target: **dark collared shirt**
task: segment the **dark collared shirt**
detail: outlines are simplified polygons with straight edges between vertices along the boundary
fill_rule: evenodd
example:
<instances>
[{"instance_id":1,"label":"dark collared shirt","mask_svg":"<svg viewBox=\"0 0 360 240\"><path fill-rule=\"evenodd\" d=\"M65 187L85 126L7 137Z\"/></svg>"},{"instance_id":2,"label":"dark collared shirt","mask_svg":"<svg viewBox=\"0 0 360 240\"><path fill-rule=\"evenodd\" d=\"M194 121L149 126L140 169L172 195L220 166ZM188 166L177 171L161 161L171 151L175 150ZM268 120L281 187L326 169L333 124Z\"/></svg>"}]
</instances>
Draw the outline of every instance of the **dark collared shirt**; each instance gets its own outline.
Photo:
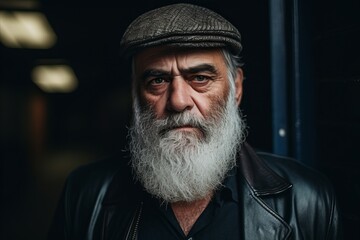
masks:
<instances>
[{"instance_id":1,"label":"dark collared shirt","mask_svg":"<svg viewBox=\"0 0 360 240\"><path fill-rule=\"evenodd\" d=\"M184 234L170 206L160 205L158 201L149 197L147 197L144 203L139 225L138 240L148 240L161 239L169 240L173 239L180 240L200 240L204 239L209 240L214 239L218 240L220 239L235 240L240 240L240 230L238 196L236 177L236 171L232 170L227 178L225 179L223 187L216 192L212 200L197 220L187 236Z\"/></svg>"}]
</instances>

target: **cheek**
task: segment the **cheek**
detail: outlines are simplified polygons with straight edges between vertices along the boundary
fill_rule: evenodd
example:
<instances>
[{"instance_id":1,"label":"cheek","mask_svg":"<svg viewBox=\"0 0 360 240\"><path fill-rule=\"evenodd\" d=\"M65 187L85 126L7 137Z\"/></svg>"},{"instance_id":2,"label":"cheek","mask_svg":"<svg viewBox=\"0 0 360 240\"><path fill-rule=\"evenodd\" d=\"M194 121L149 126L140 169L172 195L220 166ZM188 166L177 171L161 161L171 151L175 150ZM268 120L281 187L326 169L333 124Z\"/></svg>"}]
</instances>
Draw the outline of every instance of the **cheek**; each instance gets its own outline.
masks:
<instances>
[{"instance_id":1,"label":"cheek","mask_svg":"<svg viewBox=\"0 0 360 240\"><path fill-rule=\"evenodd\" d=\"M226 101L227 97L225 96L217 96L219 95L212 97L211 99L210 114L209 112L210 116L211 117L216 119L220 119L219 118L224 110L226 106Z\"/></svg>"},{"instance_id":2,"label":"cheek","mask_svg":"<svg viewBox=\"0 0 360 240\"><path fill-rule=\"evenodd\" d=\"M213 95L201 96L194 99L196 104L197 111L199 111L202 117L206 119L207 118L216 118L221 107L225 106L223 96L215 95L217 94L211 94Z\"/></svg>"},{"instance_id":3,"label":"cheek","mask_svg":"<svg viewBox=\"0 0 360 240\"><path fill-rule=\"evenodd\" d=\"M229 88L228 87L223 90L207 96L205 100L198 102L201 102L203 107L202 107L201 111L205 117L217 118L225 108L229 92Z\"/></svg>"},{"instance_id":4,"label":"cheek","mask_svg":"<svg viewBox=\"0 0 360 240\"><path fill-rule=\"evenodd\" d=\"M139 95L140 97L140 106L145 109L149 110L153 112L157 118L159 118L163 116L166 108L166 100L164 96L156 96L149 94L140 93Z\"/></svg>"}]
</instances>

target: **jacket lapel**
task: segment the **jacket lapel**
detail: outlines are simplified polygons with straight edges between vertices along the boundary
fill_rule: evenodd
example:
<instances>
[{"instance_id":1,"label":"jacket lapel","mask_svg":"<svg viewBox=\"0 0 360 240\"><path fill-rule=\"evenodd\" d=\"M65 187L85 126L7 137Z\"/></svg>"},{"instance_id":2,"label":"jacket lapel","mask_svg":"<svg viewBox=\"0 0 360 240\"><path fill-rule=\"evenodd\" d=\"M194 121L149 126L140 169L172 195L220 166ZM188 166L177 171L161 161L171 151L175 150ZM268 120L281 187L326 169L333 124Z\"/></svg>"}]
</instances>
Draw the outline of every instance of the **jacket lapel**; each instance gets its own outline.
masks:
<instances>
[{"instance_id":1,"label":"jacket lapel","mask_svg":"<svg viewBox=\"0 0 360 240\"><path fill-rule=\"evenodd\" d=\"M289 239L291 232L291 227L275 212L268 207L259 197L255 196L248 192L246 194L244 191L243 195L243 202L244 206L243 211L243 221L244 239L248 239L267 240L271 239L282 240Z\"/></svg>"},{"instance_id":2,"label":"jacket lapel","mask_svg":"<svg viewBox=\"0 0 360 240\"><path fill-rule=\"evenodd\" d=\"M117 240L130 239L129 237L132 233L139 214L139 206L142 201L143 195L142 187L138 183L134 181L129 165L125 164L120 167L118 172L114 177L109 187L106 195L102 204L103 208L103 217L101 240ZM124 162L128 162L127 158Z\"/></svg>"},{"instance_id":3,"label":"jacket lapel","mask_svg":"<svg viewBox=\"0 0 360 240\"><path fill-rule=\"evenodd\" d=\"M266 239L274 239L278 240L289 239L292 230L290 226L284 221L282 217L263 201L262 197L274 197L292 187L292 185L273 171L259 158L251 147L245 143L241 149L238 162L240 174L238 174L239 191L240 201L243 205L240 209L242 209L243 229L243 233L244 239L255 239L259 240Z\"/></svg>"},{"instance_id":4,"label":"jacket lapel","mask_svg":"<svg viewBox=\"0 0 360 240\"><path fill-rule=\"evenodd\" d=\"M267 166L264 162L247 143L244 143L241 148L238 159L239 170L241 174L245 179L251 189L256 196L260 196L275 195L283 192L293 186L285 179L280 176Z\"/></svg>"}]
</instances>

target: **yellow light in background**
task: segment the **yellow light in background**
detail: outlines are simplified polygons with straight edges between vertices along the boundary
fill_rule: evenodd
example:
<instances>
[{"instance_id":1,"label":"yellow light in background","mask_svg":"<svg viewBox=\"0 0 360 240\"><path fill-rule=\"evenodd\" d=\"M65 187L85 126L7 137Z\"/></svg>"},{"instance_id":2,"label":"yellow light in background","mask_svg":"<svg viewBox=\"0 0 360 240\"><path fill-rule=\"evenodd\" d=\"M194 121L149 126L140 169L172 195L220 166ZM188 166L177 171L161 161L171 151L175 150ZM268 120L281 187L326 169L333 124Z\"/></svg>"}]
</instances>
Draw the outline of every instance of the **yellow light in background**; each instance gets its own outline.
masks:
<instances>
[{"instance_id":1,"label":"yellow light in background","mask_svg":"<svg viewBox=\"0 0 360 240\"><path fill-rule=\"evenodd\" d=\"M37 12L4 11L0 11L0 41L6 46L12 48L29 48L46 49L52 47L56 43L57 37L47 20L46 16L44 14Z\"/></svg>"},{"instance_id":2,"label":"yellow light in background","mask_svg":"<svg viewBox=\"0 0 360 240\"><path fill-rule=\"evenodd\" d=\"M77 78L72 68L67 65L41 65L34 68L32 72L32 76L33 82L39 86L43 91L53 93L57 92L62 93L66 93L74 91L77 88L78 82Z\"/></svg>"}]
</instances>

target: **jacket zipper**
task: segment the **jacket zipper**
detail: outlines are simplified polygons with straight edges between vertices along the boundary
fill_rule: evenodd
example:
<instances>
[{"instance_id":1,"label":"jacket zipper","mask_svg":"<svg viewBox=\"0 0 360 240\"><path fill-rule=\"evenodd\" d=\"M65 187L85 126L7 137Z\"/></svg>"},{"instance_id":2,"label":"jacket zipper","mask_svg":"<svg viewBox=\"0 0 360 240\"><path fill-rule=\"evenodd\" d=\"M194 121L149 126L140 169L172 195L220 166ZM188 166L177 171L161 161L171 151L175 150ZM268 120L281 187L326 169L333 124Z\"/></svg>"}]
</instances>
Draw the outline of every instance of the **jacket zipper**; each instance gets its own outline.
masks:
<instances>
[{"instance_id":1,"label":"jacket zipper","mask_svg":"<svg viewBox=\"0 0 360 240\"><path fill-rule=\"evenodd\" d=\"M142 203L141 201L135 212L132 219L126 235L124 239L127 240L136 240L138 235L138 229L141 216L142 212L143 205L143 201Z\"/></svg>"}]
</instances>

